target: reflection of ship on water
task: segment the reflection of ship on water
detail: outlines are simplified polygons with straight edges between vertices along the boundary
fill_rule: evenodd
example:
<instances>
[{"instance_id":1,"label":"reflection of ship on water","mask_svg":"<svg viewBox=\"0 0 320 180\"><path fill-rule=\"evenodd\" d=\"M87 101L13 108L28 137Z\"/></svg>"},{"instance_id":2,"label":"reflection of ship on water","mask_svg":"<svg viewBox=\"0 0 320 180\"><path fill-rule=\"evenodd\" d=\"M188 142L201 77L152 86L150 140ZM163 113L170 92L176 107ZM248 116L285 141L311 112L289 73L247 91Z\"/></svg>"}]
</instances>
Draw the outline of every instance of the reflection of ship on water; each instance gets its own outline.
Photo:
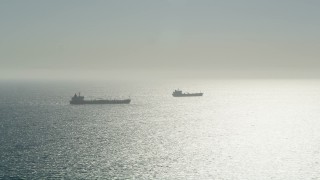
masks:
<instances>
[{"instance_id":1,"label":"reflection of ship on water","mask_svg":"<svg viewBox=\"0 0 320 180\"><path fill-rule=\"evenodd\" d=\"M101 99L97 100L84 100L84 96L80 96L80 92L78 95L76 94L73 96L70 102L70 104L129 104L131 101L131 99L125 99L121 100L117 99L111 100L105 100Z\"/></svg>"},{"instance_id":2,"label":"reflection of ship on water","mask_svg":"<svg viewBox=\"0 0 320 180\"><path fill-rule=\"evenodd\" d=\"M176 90L171 94L175 97L186 97L197 96L201 96L204 94L200 92L201 93L182 93L182 91L178 89L179 90Z\"/></svg>"}]
</instances>

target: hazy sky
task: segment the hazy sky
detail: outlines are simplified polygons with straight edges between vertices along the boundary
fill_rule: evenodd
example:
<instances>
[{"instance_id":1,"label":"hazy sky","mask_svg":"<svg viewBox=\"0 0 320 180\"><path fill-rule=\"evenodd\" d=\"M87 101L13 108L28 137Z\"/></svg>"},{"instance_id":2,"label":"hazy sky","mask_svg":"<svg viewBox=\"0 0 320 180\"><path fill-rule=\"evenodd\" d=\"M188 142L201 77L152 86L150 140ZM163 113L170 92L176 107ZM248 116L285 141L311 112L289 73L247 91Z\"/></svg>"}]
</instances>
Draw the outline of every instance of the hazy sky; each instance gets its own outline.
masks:
<instances>
[{"instance_id":1,"label":"hazy sky","mask_svg":"<svg viewBox=\"0 0 320 180\"><path fill-rule=\"evenodd\" d=\"M39 75L44 76L62 76L80 75L86 73L102 72L112 76L123 72L144 72L152 77L152 72L167 72L173 74L189 74L211 76L232 74L237 75L248 73L252 76L297 76L320 77L320 0L164 0L50 0L0 0L0 74L2 78Z\"/></svg>"}]
</instances>

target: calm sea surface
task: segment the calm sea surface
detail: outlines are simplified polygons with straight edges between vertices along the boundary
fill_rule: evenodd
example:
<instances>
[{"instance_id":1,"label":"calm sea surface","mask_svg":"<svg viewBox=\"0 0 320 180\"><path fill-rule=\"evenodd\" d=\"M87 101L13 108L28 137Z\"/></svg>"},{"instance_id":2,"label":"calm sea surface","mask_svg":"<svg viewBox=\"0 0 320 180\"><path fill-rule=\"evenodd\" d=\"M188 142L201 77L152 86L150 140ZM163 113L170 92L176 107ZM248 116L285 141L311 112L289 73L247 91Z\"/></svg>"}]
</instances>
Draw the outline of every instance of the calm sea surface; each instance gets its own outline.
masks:
<instances>
[{"instance_id":1,"label":"calm sea surface","mask_svg":"<svg viewBox=\"0 0 320 180\"><path fill-rule=\"evenodd\" d=\"M47 179L198 179L320 179L320 80L187 80L174 82L144 83L133 84L104 82L96 83L34 82L0 82L0 178ZM69 105L70 96L79 91L88 98L132 98L131 104L125 105ZM204 91L204 97L174 98L170 94L177 88L193 92Z\"/></svg>"}]
</instances>

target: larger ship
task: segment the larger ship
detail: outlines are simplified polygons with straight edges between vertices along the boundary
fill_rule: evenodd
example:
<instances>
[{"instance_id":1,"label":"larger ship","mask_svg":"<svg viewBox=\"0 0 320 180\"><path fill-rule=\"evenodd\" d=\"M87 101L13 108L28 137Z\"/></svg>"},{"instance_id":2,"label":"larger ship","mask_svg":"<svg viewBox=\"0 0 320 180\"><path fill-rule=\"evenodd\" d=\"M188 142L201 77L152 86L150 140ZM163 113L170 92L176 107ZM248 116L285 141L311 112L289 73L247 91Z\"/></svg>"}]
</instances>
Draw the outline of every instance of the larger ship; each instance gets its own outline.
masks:
<instances>
[{"instance_id":1,"label":"larger ship","mask_svg":"<svg viewBox=\"0 0 320 180\"><path fill-rule=\"evenodd\" d=\"M106 100L102 99L94 100L86 100L85 101L84 96L80 96L80 92L78 95L76 94L73 96L70 102L70 104L75 104L79 105L84 104L129 104L131 101L131 99L124 99L118 100L120 99Z\"/></svg>"},{"instance_id":2,"label":"larger ship","mask_svg":"<svg viewBox=\"0 0 320 180\"><path fill-rule=\"evenodd\" d=\"M179 90L176 90L171 94L175 97L183 97L198 96L203 96L203 93L199 92L201 93L182 93L182 91L178 89Z\"/></svg>"}]
</instances>

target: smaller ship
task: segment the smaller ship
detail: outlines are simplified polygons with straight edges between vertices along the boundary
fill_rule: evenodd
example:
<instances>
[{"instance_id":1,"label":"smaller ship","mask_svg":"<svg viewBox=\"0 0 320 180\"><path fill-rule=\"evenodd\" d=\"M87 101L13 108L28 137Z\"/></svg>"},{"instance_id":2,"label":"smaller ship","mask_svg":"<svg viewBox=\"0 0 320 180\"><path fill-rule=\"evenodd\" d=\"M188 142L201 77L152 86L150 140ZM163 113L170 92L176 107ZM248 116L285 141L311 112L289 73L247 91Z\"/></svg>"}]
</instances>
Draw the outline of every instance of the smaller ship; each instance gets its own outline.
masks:
<instances>
[{"instance_id":1,"label":"smaller ship","mask_svg":"<svg viewBox=\"0 0 320 180\"><path fill-rule=\"evenodd\" d=\"M127 99L119 100L120 99L108 100L101 99L95 100L84 100L84 96L80 96L80 92L78 95L76 93L71 99L70 104L74 104L78 105L85 104L129 104L131 101L131 99Z\"/></svg>"},{"instance_id":2,"label":"smaller ship","mask_svg":"<svg viewBox=\"0 0 320 180\"><path fill-rule=\"evenodd\" d=\"M182 91L178 89L179 90L176 90L172 93L173 97L183 97L198 96L203 96L203 93L199 92L201 93L182 93Z\"/></svg>"}]
</instances>

